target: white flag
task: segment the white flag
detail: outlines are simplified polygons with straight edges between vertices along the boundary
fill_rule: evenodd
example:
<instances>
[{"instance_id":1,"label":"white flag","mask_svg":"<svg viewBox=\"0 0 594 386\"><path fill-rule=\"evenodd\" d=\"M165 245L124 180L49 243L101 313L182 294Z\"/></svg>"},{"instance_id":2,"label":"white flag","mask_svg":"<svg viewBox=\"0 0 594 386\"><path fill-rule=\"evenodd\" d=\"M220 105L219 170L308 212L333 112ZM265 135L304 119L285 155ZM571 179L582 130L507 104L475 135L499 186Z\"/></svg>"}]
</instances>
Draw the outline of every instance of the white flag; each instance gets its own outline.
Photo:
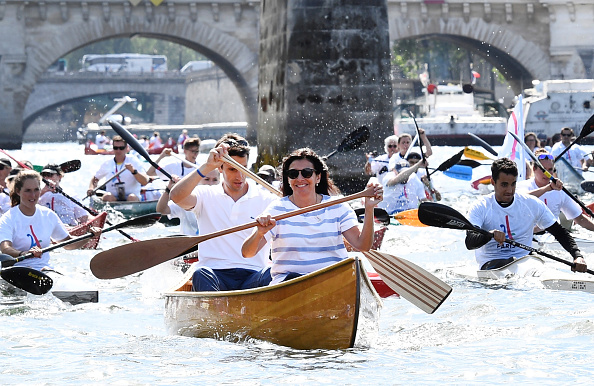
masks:
<instances>
[{"instance_id":1,"label":"white flag","mask_svg":"<svg viewBox=\"0 0 594 386\"><path fill-rule=\"evenodd\" d=\"M526 163L525 152L522 146L510 135L506 135L501 150L499 154L500 158L506 157L515 162L518 168L518 182L526 179ZM518 95L518 101L508 121L507 128L507 132L512 132L522 140L524 137L524 121L523 110L522 95Z\"/></svg>"}]
</instances>

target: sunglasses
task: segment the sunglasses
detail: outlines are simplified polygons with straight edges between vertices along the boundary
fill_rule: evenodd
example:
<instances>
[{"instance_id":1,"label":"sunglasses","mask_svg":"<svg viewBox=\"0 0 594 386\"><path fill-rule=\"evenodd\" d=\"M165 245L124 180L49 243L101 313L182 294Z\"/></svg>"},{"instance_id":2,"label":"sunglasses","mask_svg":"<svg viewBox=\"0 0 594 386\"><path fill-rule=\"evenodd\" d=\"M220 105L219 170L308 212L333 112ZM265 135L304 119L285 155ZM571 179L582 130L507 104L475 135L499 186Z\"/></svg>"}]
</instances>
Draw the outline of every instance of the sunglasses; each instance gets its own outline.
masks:
<instances>
[{"instance_id":1,"label":"sunglasses","mask_svg":"<svg viewBox=\"0 0 594 386\"><path fill-rule=\"evenodd\" d=\"M398 146L399 145L390 144L386 146L389 148L397 148Z\"/></svg>"},{"instance_id":2,"label":"sunglasses","mask_svg":"<svg viewBox=\"0 0 594 386\"><path fill-rule=\"evenodd\" d=\"M238 147L240 146L249 147L249 143L245 140L241 140L227 139L222 142L227 144L231 147Z\"/></svg>"},{"instance_id":3,"label":"sunglasses","mask_svg":"<svg viewBox=\"0 0 594 386\"><path fill-rule=\"evenodd\" d=\"M305 178L311 178L315 170L311 168L305 168L300 170L294 169L289 169L287 172L287 177L290 179L294 179L298 178L300 172L304 179Z\"/></svg>"},{"instance_id":4,"label":"sunglasses","mask_svg":"<svg viewBox=\"0 0 594 386\"><path fill-rule=\"evenodd\" d=\"M554 157L552 155L548 154L540 154L539 156L538 154L538 159L541 160L547 159L550 160L554 160Z\"/></svg>"},{"instance_id":5,"label":"sunglasses","mask_svg":"<svg viewBox=\"0 0 594 386\"><path fill-rule=\"evenodd\" d=\"M573 135L569 133L562 133L561 136L566 137L570 137Z\"/></svg>"},{"instance_id":6,"label":"sunglasses","mask_svg":"<svg viewBox=\"0 0 594 386\"><path fill-rule=\"evenodd\" d=\"M116 150L124 150L126 149L126 145L122 146L113 146L113 149Z\"/></svg>"}]
</instances>

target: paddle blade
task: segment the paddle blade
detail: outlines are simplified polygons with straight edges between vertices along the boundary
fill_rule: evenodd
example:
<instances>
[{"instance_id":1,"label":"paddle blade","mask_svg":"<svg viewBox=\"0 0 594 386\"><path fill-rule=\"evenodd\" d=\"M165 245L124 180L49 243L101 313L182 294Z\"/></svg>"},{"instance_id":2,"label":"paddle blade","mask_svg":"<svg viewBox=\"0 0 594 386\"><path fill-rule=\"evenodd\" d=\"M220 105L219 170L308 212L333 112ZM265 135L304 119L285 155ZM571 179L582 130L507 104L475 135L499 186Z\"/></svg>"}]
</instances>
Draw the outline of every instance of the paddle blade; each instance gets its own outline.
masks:
<instances>
[{"instance_id":1,"label":"paddle blade","mask_svg":"<svg viewBox=\"0 0 594 386\"><path fill-rule=\"evenodd\" d=\"M389 287L411 303L427 313L431 314L435 312L439 307L447 298L452 291L452 287L422 268L407 260L382 252L372 250L363 253L382 279Z\"/></svg>"},{"instance_id":2,"label":"paddle blade","mask_svg":"<svg viewBox=\"0 0 594 386\"><path fill-rule=\"evenodd\" d=\"M394 215L394 219L395 219L402 225L406 225L416 227L425 227L426 225L419 221L418 214L418 209L410 209L412 210L403 211L398 213Z\"/></svg>"},{"instance_id":3,"label":"paddle blade","mask_svg":"<svg viewBox=\"0 0 594 386\"><path fill-rule=\"evenodd\" d=\"M419 207L418 213L419 221L426 225L436 227L463 230L475 230L475 228L464 216L454 209L445 205L431 202L423 202Z\"/></svg>"},{"instance_id":4,"label":"paddle blade","mask_svg":"<svg viewBox=\"0 0 594 386\"><path fill-rule=\"evenodd\" d=\"M463 159L465 160L460 160L457 164L457 165L468 166L472 168L475 168L483 165L483 164L477 161L470 159Z\"/></svg>"},{"instance_id":5,"label":"paddle blade","mask_svg":"<svg viewBox=\"0 0 594 386\"><path fill-rule=\"evenodd\" d=\"M472 133L469 132L468 135L470 135L475 141L477 143L490 153L496 157L498 156L498 153L485 141L476 135Z\"/></svg>"},{"instance_id":6,"label":"paddle blade","mask_svg":"<svg viewBox=\"0 0 594 386\"><path fill-rule=\"evenodd\" d=\"M90 269L94 276L100 279L110 279L119 278L145 270L167 261L181 255L185 254L200 242L199 237L193 237L184 236L180 237L172 237L141 241L118 246L99 253L92 258L90 264Z\"/></svg>"},{"instance_id":7,"label":"paddle blade","mask_svg":"<svg viewBox=\"0 0 594 386\"><path fill-rule=\"evenodd\" d=\"M464 150L464 156L471 159L480 161L485 160L493 160L492 158L479 151L465 147Z\"/></svg>"},{"instance_id":8,"label":"paddle blade","mask_svg":"<svg viewBox=\"0 0 594 386\"><path fill-rule=\"evenodd\" d=\"M114 131L123 138L125 142L129 145L136 151L144 158L148 161L151 160L149 154L139 142L134 138L132 134L117 122L108 119L107 121Z\"/></svg>"},{"instance_id":9,"label":"paddle blade","mask_svg":"<svg viewBox=\"0 0 594 386\"><path fill-rule=\"evenodd\" d=\"M438 166L436 170L440 171L444 171L449 169L460 162L461 158L464 154L464 150L461 150L460 152L455 155Z\"/></svg>"},{"instance_id":10,"label":"paddle blade","mask_svg":"<svg viewBox=\"0 0 594 386\"><path fill-rule=\"evenodd\" d=\"M594 192L594 181L591 180L581 181L580 185L583 190L587 192ZM591 204L587 206L590 207ZM594 208L590 208L591 210Z\"/></svg>"},{"instance_id":11,"label":"paddle blade","mask_svg":"<svg viewBox=\"0 0 594 386\"><path fill-rule=\"evenodd\" d=\"M113 226L118 228L117 229L125 227L130 228L143 228L154 225L155 223L159 221L161 217L161 213L150 213L152 214L147 214L128 220Z\"/></svg>"},{"instance_id":12,"label":"paddle blade","mask_svg":"<svg viewBox=\"0 0 594 386\"><path fill-rule=\"evenodd\" d=\"M361 126L354 131L349 134L341 143L337 149L338 152L353 150L358 148L369 139L370 135L369 127L365 126Z\"/></svg>"},{"instance_id":13,"label":"paddle blade","mask_svg":"<svg viewBox=\"0 0 594 386\"><path fill-rule=\"evenodd\" d=\"M60 167L64 173L68 173L76 171L80 169L81 167L81 161L79 160L71 160L60 164Z\"/></svg>"},{"instance_id":14,"label":"paddle blade","mask_svg":"<svg viewBox=\"0 0 594 386\"><path fill-rule=\"evenodd\" d=\"M53 287L53 282L51 278L45 274L37 270L25 267L11 267L0 270L0 276L9 283L17 287L35 295L42 295L48 292Z\"/></svg>"},{"instance_id":15,"label":"paddle blade","mask_svg":"<svg viewBox=\"0 0 594 386\"><path fill-rule=\"evenodd\" d=\"M472 178L472 168L468 166L457 165L453 165L450 169L443 171L443 174L451 178L467 181L470 181Z\"/></svg>"},{"instance_id":16,"label":"paddle blade","mask_svg":"<svg viewBox=\"0 0 594 386\"><path fill-rule=\"evenodd\" d=\"M580 138L583 138L594 132L594 115L592 115L584 125L579 135Z\"/></svg>"}]
</instances>

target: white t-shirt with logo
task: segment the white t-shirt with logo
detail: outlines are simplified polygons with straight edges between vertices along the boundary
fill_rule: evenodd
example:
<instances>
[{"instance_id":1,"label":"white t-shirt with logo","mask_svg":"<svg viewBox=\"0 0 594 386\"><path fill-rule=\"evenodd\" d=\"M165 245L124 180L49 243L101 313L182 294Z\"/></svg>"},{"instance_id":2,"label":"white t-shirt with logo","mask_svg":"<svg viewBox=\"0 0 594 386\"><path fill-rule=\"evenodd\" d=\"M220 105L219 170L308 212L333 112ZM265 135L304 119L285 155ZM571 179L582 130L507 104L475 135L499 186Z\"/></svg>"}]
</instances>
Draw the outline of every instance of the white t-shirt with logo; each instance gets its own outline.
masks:
<instances>
[{"instance_id":1,"label":"white t-shirt with logo","mask_svg":"<svg viewBox=\"0 0 594 386\"><path fill-rule=\"evenodd\" d=\"M74 226L80 223L76 220L79 218L87 215L87 212L79 206L61 194L48 191L41 196L39 200L39 204L48 208L54 211L65 225Z\"/></svg>"},{"instance_id":2,"label":"white t-shirt with logo","mask_svg":"<svg viewBox=\"0 0 594 386\"><path fill-rule=\"evenodd\" d=\"M512 204L506 208L502 207L496 202L493 192L473 205L470 210L468 216L470 223L486 231L498 230L504 232L507 238L528 246L532 245L533 232L535 225L544 230L556 222L555 217L542 201L533 196L516 193ZM475 256L479 267L489 261L496 259L504 259L512 257L518 258L526 255L530 252L506 243L500 245L492 238L487 244L475 250Z\"/></svg>"},{"instance_id":3,"label":"white t-shirt with logo","mask_svg":"<svg viewBox=\"0 0 594 386\"><path fill-rule=\"evenodd\" d=\"M56 241L60 241L66 239L69 235L64 225L59 219L56 213L44 206L37 205L33 216L27 216L22 213L18 206L13 207L6 213L0 217L0 242L7 241L11 241L14 248L23 251L27 251L38 244L43 248L50 246L52 237ZM26 259L14 265L17 266L23 266L35 269L40 270L46 267L52 268L49 262L50 256L47 252L42 254L41 258L34 258Z\"/></svg>"}]
</instances>

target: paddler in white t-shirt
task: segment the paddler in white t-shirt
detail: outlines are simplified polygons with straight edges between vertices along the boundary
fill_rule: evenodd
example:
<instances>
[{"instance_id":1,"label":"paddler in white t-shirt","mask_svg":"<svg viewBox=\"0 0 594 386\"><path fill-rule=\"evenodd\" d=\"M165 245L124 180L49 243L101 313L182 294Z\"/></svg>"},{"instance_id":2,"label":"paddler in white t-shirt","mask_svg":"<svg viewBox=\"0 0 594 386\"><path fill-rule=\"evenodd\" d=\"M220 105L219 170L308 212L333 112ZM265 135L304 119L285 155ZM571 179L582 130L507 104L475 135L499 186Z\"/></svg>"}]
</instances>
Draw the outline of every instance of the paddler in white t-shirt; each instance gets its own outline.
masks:
<instances>
[{"instance_id":1,"label":"paddler in white t-shirt","mask_svg":"<svg viewBox=\"0 0 594 386\"><path fill-rule=\"evenodd\" d=\"M502 158L493 162L491 169L492 173L491 183L494 187L494 192L481 198L470 209L468 219L474 225L493 234L492 237L468 230L465 242L469 250L475 249L475 256L481 270L496 269L512 262L516 259L526 255L530 252L505 242L506 237L528 246L532 244L533 234L535 226L545 230L553 235L558 242L570 253L574 260L573 271L585 272L587 267L584 259L574 240L565 228L558 223L555 217L542 201L531 195L516 193L516 183L518 172L516 164L508 158Z\"/></svg>"},{"instance_id":2,"label":"paddler in white t-shirt","mask_svg":"<svg viewBox=\"0 0 594 386\"><path fill-rule=\"evenodd\" d=\"M540 198L558 220L562 211L568 220L572 220L577 224L586 229L594 232L594 222L587 216L583 212L580 206L568 195L562 191L563 184L558 178L554 184L546 176L535 164L533 167L533 178L518 183L517 188L520 193L527 193ZM554 157L544 149L539 149L534 153L542 165L551 175L555 175L556 171L554 163Z\"/></svg>"}]
</instances>

